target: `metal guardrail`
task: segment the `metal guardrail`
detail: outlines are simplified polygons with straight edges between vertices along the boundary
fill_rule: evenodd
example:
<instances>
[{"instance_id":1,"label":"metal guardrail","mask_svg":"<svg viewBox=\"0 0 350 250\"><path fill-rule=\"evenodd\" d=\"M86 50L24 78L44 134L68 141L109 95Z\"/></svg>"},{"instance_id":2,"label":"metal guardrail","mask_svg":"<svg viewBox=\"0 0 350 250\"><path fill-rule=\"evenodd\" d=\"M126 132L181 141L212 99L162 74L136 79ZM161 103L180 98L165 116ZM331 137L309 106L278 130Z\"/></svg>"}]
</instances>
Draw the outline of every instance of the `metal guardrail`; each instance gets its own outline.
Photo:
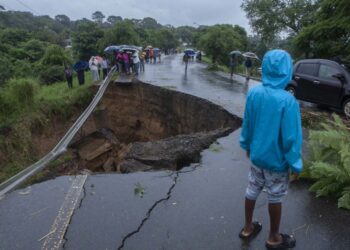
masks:
<instances>
[{"instance_id":1,"label":"metal guardrail","mask_svg":"<svg viewBox=\"0 0 350 250\"><path fill-rule=\"evenodd\" d=\"M71 127L68 131L58 143L50 152L38 161L20 172L6 181L0 184L0 197L4 195L41 170L47 166L51 162L57 158L65 152L66 152L68 146L71 141L93 111L99 102L108 86L111 79L117 68L113 67L107 76L104 80L95 96L87 108L83 112Z\"/></svg>"}]
</instances>

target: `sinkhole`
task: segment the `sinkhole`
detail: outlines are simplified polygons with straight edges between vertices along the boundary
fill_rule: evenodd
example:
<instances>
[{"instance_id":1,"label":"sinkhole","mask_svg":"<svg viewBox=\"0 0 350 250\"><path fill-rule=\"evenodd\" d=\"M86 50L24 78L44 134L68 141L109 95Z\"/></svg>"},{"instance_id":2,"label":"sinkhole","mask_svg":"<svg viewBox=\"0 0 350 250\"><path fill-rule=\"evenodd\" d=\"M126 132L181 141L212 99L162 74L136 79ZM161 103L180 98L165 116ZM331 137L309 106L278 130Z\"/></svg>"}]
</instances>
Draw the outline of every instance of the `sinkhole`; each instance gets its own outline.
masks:
<instances>
[{"instance_id":1,"label":"sinkhole","mask_svg":"<svg viewBox=\"0 0 350 250\"><path fill-rule=\"evenodd\" d=\"M75 174L84 169L94 172L112 172L127 173L139 171L164 170L164 169L175 170L199 161L201 151L207 148L219 138L227 135L241 126L241 119L231 114L223 108L204 99L180 92L134 80L132 83L111 83L105 93L99 105L70 145L69 150L74 157L62 167L64 174Z\"/></svg>"}]
</instances>

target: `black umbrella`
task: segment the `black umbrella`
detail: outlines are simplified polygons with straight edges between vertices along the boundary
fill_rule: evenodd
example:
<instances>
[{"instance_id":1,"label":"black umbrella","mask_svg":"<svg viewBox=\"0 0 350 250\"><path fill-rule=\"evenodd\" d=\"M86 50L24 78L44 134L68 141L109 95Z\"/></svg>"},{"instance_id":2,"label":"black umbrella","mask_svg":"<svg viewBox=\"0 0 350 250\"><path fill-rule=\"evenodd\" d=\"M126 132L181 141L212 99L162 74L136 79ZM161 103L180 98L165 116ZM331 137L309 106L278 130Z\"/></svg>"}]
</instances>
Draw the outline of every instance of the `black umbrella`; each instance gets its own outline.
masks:
<instances>
[{"instance_id":1,"label":"black umbrella","mask_svg":"<svg viewBox=\"0 0 350 250\"><path fill-rule=\"evenodd\" d=\"M89 66L88 62L81 60L77 62L76 62L73 67L74 70L76 71L85 70L89 68Z\"/></svg>"}]
</instances>

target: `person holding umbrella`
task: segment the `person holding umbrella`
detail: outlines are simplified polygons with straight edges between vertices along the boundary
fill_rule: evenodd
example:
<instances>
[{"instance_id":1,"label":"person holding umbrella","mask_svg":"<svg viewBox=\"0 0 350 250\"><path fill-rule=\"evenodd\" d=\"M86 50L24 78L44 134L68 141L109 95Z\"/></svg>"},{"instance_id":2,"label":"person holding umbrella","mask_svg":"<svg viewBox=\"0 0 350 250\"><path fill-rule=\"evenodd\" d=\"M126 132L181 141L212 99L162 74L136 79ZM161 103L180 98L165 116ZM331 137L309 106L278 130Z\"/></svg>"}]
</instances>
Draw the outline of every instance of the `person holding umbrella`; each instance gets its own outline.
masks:
<instances>
[{"instance_id":1,"label":"person holding umbrella","mask_svg":"<svg viewBox=\"0 0 350 250\"><path fill-rule=\"evenodd\" d=\"M233 79L234 70L236 65L237 57L243 54L240 51L236 50L234 51L232 51L229 53L230 57L230 61L229 65L230 71L230 78Z\"/></svg>"},{"instance_id":2,"label":"person holding umbrella","mask_svg":"<svg viewBox=\"0 0 350 250\"><path fill-rule=\"evenodd\" d=\"M150 64L154 63L153 62L154 54L153 48L150 48L149 51Z\"/></svg>"},{"instance_id":3,"label":"person holding umbrella","mask_svg":"<svg viewBox=\"0 0 350 250\"><path fill-rule=\"evenodd\" d=\"M246 79L249 80L250 78L251 71L252 65L252 61L250 57L247 57L245 61L246 73Z\"/></svg>"},{"instance_id":4,"label":"person holding umbrella","mask_svg":"<svg viewBox=\"0 0 350 250\"><path fill-rule=\"evenodd\" d=\"M89 66L87 62L83 60L80 60L74 64L73 68L77 73L77 74L79 85L83 85L85 82L85 77L84 73L86 69L87 70Z\"/></svg>"},{"instance_id":5,"label":"person holding umbrella","mask_svg":"<svg viewBox=\"0 0 350 250\"><path fill-rule=\"evenodd\" d=\"M183 57L183 61L185 64L185 73L187 74L188 63L190 56L189 57L188 53L185 52Z\"/></svg>"},{"instance_id":6,"label":"person holding umbrella","mask_svg":"<svg viewBox=\"0 0 350 250\"><path fill-rule=\"evenodd\" d=\"M245 58L246 75L246 79L249 80L250 78L252 66L253 66L252 59L256 59L259 60L258 56L252 52L244 52L246 53L242 54L246 59Z\"/></svg>"}]
</instances>

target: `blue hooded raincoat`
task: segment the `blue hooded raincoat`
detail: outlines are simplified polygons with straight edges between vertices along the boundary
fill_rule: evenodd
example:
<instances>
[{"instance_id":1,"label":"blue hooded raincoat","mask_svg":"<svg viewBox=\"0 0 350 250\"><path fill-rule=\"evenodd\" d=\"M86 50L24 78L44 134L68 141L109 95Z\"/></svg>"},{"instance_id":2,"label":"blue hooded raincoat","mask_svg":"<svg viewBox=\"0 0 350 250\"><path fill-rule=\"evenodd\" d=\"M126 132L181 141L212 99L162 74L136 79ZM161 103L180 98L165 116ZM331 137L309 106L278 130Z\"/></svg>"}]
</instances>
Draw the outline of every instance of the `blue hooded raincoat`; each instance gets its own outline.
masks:
<instances>
[{"instance_id":1,"label":"blue hooded raincoat","mask_svg":"<svg viewBox=\"0 0 350 250\"><path fill-rule=\"evenodd\" d=\"M302 169L301 151L302 141L302 132L300 116L300 109L296 100L291 94L284 90L292 76L292 61L290 55L286 52L282 50L272 50L265 54L262 65L262 85L253 88L248 92L240 141L241 147L250 152L250 158L253 164L260 168L278 172L287 171L289 167L294 173L300 173Z\"/></svg>"}]
</instances>

